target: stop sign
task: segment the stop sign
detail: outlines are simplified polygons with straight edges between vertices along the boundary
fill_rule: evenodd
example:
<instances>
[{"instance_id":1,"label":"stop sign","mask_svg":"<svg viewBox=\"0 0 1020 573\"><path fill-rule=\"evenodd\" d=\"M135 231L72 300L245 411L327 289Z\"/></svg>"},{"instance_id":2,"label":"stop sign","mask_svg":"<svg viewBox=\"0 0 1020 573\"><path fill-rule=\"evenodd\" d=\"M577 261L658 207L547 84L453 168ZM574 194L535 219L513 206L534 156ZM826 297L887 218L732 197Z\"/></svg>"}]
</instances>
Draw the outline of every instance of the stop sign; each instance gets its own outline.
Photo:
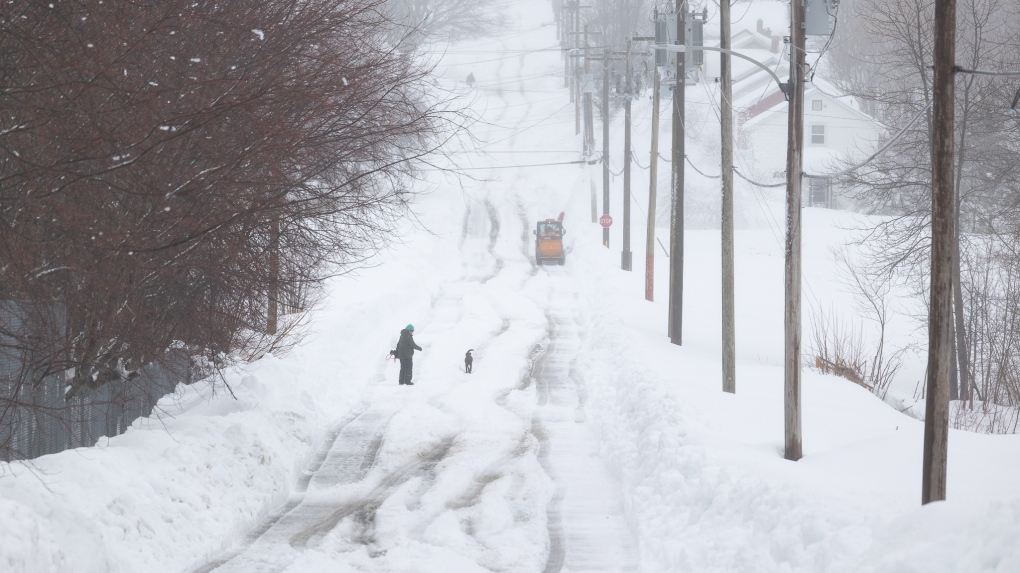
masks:
<instances>
[{"instance_id":1,"label":"stop sign","mask_svg":"<svg viewBox=\"0 0 1020 573\"><path fill-rule=\"evenodd\" d=\"M612 217L608 214L604 214L599 218L599 222L602 227L607 228L611 226L613 221Z\"/></svg>"}]
</instances>

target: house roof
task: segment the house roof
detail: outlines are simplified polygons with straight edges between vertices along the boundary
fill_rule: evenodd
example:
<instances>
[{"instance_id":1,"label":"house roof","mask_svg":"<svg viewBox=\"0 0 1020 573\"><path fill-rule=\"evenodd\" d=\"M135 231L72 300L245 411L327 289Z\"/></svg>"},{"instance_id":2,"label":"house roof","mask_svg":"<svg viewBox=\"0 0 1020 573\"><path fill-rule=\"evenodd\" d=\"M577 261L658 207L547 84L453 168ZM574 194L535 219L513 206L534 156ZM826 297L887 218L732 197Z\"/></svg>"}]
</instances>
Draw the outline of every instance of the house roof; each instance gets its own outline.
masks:
<instances>
[{"instance_id":1,"label":"house roof","mask_svg":"<svg viewBox=\"0 0 1020 573\"><path fill-rule=\"evenodd\" d=\"M857 105L855 100L850 96L833 97L828 93L834 93L835 88L820 79L814 79L812 83L805 86L805 100L809 97L816 98L821 98L843 108L862 120L871 122L882 128L882 125L869 115L861 111ZM766 116L766 112L775 112L786 108L787 102L785 95L776 87L756 103L748 108L740 115L740 124L744 127L750 127L761 121ZM830 88L833 92L824 91L815 83L820 83Z\"/></svg>"},{"instance_id":2,"label":"house roof","mask_svg":"<svg viewBox=\"0 0 1020 573\"><path fill-rule=\"evenodd\" d=\"M789 25L789 2L785 0L749 0L734 2L731 11L731 33L732 45L737 46L737 37L743 32L756 33L758 20L762 21L763 28L771 29L773 35L788 35ZM719 37L719 8L717 3L709 2L707 6L709 11L705 29L706 43L711 37L717 44ZM765 49L769 48L769 36L765 34Z\"/></svg>"},{"instance_id":3,"label":"house roof","mask_svg":"<svg viewBox=\"0 0 1020 573\"><path fill-rule=\"evenodd\" d=\"M754 49L771 50L771 38L762 34L745 29L738 30L738 32L731 34L731 46L735 49Z\"/></svg>"},{"instance_id":4,"label":"house roof","mask_svg":"<svg viewBox=\"0 0 1020 573\"><path fill-rule=\"evenodd\" d=\"M764 65L781 77L787 76L789 67L787 59L782 57L783 47L780 39L788 32L789 3L783 0L738 1L733 6L734 19L731 28L731 47L736 51ZM755 100L759 99L766 83L774 83L774 79L758 66L742 58L730 58L734 103L753 92ZM705 44L719 46L719 7L710 4L705 29ZM708 67L709 73L718 73L718 52L706 52L706 58L711 54L713 63ZM776 41L776 51L771 50Z\"/></svg>"}]
</instances>

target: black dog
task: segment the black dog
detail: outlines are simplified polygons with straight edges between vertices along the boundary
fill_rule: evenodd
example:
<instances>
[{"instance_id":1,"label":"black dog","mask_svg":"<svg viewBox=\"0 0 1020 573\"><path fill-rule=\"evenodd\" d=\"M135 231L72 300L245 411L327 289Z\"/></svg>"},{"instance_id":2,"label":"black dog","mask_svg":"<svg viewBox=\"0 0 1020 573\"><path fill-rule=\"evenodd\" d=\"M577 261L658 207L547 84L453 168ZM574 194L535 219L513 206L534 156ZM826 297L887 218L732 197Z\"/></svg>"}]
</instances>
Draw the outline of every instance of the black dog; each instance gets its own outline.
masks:
<instances>
[{"instance_id":1,"label":"black dog","mask_svg":"<svg viewBox=\"0 0 1020 573\"><path fill-rule=\"evenodd\" d=\"M472 353L473 349L471 349L466 352L464 360L466 373L471 373L472 371L473 360Z\"/></svg>"}]
</instances>

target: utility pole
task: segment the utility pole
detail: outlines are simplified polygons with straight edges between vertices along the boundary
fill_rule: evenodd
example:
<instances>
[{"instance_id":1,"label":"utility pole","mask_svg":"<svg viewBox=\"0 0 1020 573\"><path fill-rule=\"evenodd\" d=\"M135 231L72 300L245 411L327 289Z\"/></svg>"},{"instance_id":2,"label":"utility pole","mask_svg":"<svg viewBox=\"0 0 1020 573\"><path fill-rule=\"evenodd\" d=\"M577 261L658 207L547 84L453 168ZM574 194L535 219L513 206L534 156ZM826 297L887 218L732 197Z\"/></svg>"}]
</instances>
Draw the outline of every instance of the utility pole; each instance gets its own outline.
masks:
<instances>
[{"instance_id":1,"label":"utility pole","mask_svg":"<svg viewBox=\"0 0 1020 573\"><path fill-rule=\"evenodd\" d=\"M571 50L569 48L573 37L570 31L570 23L572 20L569 16L569 3L565 2L562 7L561 22L562 33L560 41L562 47L565 51L566 56L564 59L564 87L568 87L570 83ZM573 101L573 92L571 89L571 101Z\"/></svg>"},{"instance_id":2,"label":"utility pole","mask_svg":"<svg viewBox=\"0 0 1020 573\"><path fill-rule=\"evenodd\" d=\"M575 113L575 135L581 134L580 113L581 106L580 99L580 89L578 78L579 67L576 63L573 67L574 71ZM574 19L574 30L580 32L580 0L575 1ZM579 35L580 34L575 34L575 38ZM587 42L585 37L586 45Z\"/></svg>"},{"instance_id":3,"label":"utility pole","mask_svg":"<svg viewBox=\"0 0 1020 573\"><path fill-rule=\"evenodd\" d=\"M557 41L560 42L560 46L562 49L562 19L563 7L562 2L557 0L553 0L553 6L554 16L556 24L557 30Z\"/></svg>"},{"instance_id":4,"label":"utility pole","mask_svg":"<svg viewBox=\"0 0 1020 573\"><path fill-rule=\"evenodd\" d=\"M788 110L787 199L787 216L785 254L784 392L785 458L794 461L799 460L802 456L800 353L801 341L801 201L804 79L806 34L803 25L805 18L805 9L801 2L793 1L791 5L791 21L790 75L787 93L789 97Z\"/></svg>"},{"instance_id":5,"label":"utility pole","mask_svg":"<svg viewBox=\"0 0 1020 573\"><path fill-rule=\"evenodd\" d=\"M658 146L660 103L659 93L660 87L660 79L658 67L654 67L652 119L651 132L651 147L649 169L650 184L649 189L648 217L646 235L645 297L647 301L653 301L654 287L654 254L656 207L657 181Z\"/></svg>"},{"instance_id":6,"label":"utility pole","mask_svg":"<svg viewBox=\"0 0 1020 573\"><path fill-rule=\"evenodd\" d=\"M585 112L585 159L589 160L594 153L593 101L592 100L591 86L586 83L584 96ZM589 52L588 31L588 26L586 23L585 28L585 42L584 65L586 81L591 83L591 68ZM591 170L589 169L589 179L591 195L591 209L592 223L597 222L598 217L597 212L597 198L594 181L591 177Z\"/></svg>"},{"instance_id":7,"label":"utility pole","mask_svg":"<svg viewBox=\"0 0 1020 573\"><path fill-rule=\"evenodd\" d=\"M955 210L953 169L954 149L954 91L956 0L935 0L933 101L932 158L931 266L930 279L929 336L925 426L923 448L922 504L945 499L947 482L949 379L952 327L952 274L954 255L953 243Z\"/></svg>"},{"instance_id":8,"label":"utility pole","mask_svg":"<svg viewBox=\"0 0 1020 573\"><path fill-rule=\"evenodd\" d=\"M722 1L720 5L720 48L724 50L720 54L721 94L720 98L722 151L721 156L722 187L721 232L722 310L722 384L724 392L735 393L735 303L734 280L735 266L734 257L733 166L732 84L731 56L725 51L731 49L731 9L729 1Z\"/></svg>"},{"instance_id":9,"label":"utility pole","mask_svg":"<svg viewBox=\"0 0 1020 573\"><path fill-rule=\"evenodd\" d=\"M673 97L671 199L670 270L670 286L668 332L671 344L682 345L683 277L684 251L684 135L685 85L686 77L684 56L677 56L675 76L676 80ZM676 45L685 45L685 0L675 0L677 16Z\"/></svg>"},{"instance_id":10,"label":"utility pole","mask_svg":"<svg viewBox=\"0 0 1020 573\"><path fill-rule=\"evenodd\" d=\"M608 215L610 211L609 206L609 119L609 70L610 54L608 48L604 52L603 64L602 115L603 139L602 168L603 180L603 214ZM609 248L610 244L609 227L603 227L603 241L604 247Z\"/></svg>"},{"instance_id":11,"label":"utility pole","mask_svg":"<svg viewBox=\"0 0 1020 573\"><path fill-rule=\"evenodd\" d=\"M631 187L630 189L631 171L631 103L633 86L631 57L632 49L632 40L628 39L626 57L626 72L625 115L624 172L623 220L623 246L621 256L621 270L632 271L632 255L630 241Z\"/></svg>"},{"instance_id":12,"label":"utility pole","mask_svg":"<svg viewBox=\"0 0 1020 573\"><path fill-rule=\"evenodd\" d=\"M594 153L593 112L592 94L591 75L588 34L588 25L586 24L584 28L584 67L585 75L584 91L583 95L584 99L585 139L585 159Z\"/></svg>"},{"instance_id":13,"label":"utility pole","mask_svg":"<svg viewBox=\"0 0 1020 573\"><path fill-rule=\"evenodd\" d=\"M588 24L584 23L584 73L581 77L580 84L581 88L580 92L584 99L584 135L581 139L581 156L588 160L588 154L592 152L592 148L589 145L591 135L588 130L589 113L591 112L590 104L592 103L592 98L588 91L588 87L584 83L588 78L588 72L592 69L588 61Z\"/></svg>"}]
</instances>

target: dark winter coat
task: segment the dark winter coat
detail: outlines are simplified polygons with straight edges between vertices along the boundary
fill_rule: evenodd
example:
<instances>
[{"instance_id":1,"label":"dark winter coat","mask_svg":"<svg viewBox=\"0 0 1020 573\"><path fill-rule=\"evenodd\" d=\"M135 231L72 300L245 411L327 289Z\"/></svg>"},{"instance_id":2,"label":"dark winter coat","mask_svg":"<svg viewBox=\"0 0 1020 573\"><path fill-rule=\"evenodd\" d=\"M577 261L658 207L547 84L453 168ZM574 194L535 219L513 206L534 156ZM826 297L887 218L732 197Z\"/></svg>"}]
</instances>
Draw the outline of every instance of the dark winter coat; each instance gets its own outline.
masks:
<instances>
[{"instance_id":1,"label":"dark winter coat","mask_svg":"<svg viewBox=\"0 0 1020 573\"><path fill-rule=\"evenodd\" d=\"M414 350L422 350L422 348L415 344L412 333L406 329L402 329L401 331L399 340L396 347L396 357L399 359L409 359L413 357Z\"/></svg>"}]
</instances>

